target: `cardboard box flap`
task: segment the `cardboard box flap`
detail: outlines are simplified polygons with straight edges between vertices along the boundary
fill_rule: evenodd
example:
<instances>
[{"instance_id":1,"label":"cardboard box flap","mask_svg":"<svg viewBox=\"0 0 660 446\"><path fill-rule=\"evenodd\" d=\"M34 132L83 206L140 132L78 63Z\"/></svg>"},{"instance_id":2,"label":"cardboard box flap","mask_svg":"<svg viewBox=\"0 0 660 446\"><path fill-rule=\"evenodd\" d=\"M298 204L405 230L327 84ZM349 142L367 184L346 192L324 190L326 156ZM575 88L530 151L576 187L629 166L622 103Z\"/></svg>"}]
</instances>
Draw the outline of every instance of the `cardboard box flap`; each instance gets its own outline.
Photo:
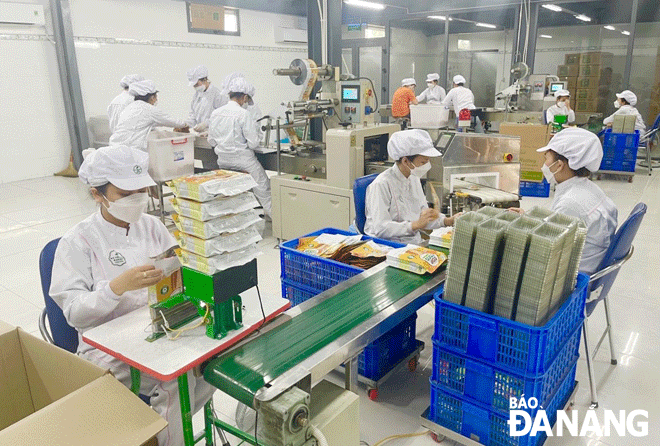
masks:
<instances>
[{"instance_id":1,"label":"cardboard box flap","mask_svg":"<svg viewBox=\"0 0 660 446\"><path fill-rule=\"evenodd\" d=\"M63 349L56 347L26 333L19 329L18 331L21 342L26 374L29 382L34 410L38 411L55 401L104 375L107 371Z\"/></svg>"},{"instance_id":2,"label":"cardboard box flap","mask_svg":"<svg viewBox=\"0 0 660 446\"><path fill-rule=\"evenodd\" d=\"M13 326L5 322L0 320L0 335L1 335L7 332L15 329L16 327Z\"/></svg>"},{"instance_id":3,"label":"cardboard box flap","mask_svg":"<svg viewBox=\"0 0 660 446\"><path fill-rule=\"evenodd\" d=\"M80 446L97 445L138 446L147 441L167 426L166 421L150 408L128 389L113 377L107 374L59 400L38 412L16 423L0 432L0 443L14 446L42 444L53 446Z\"/></svg>"},{"instance_id":4,"label":"cardboard box flap","mask_svg":"<svg viewBox=\"0 0 660 446\"><path fill-rule=\"evenodd\" d=\"M15 328L0 334L0 430L5 428L31 414L35 411L30 392L29 380L26 375L18 329Z\"/></svg>"}]
</instances>

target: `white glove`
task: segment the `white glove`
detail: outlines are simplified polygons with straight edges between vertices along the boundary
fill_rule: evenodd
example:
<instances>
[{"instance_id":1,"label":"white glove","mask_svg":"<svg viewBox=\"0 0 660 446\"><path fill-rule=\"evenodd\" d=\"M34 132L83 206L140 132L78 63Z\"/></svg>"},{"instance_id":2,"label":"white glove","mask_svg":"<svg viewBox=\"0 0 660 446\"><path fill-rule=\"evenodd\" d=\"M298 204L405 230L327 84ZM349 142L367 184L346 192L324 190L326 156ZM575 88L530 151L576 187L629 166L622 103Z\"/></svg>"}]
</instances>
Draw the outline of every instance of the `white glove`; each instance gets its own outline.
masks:
<instances>
[{"instance_id":1,"label":"white glove","mask_svg":"<svg viewBox=\"0 0 660 446\"><path fill-rule=\"evenodd\" d=\"M202 122L194 127L193 130L198 133L200 133L208 129L208 123L206 122Z\"/></svg>"}]
</instances>

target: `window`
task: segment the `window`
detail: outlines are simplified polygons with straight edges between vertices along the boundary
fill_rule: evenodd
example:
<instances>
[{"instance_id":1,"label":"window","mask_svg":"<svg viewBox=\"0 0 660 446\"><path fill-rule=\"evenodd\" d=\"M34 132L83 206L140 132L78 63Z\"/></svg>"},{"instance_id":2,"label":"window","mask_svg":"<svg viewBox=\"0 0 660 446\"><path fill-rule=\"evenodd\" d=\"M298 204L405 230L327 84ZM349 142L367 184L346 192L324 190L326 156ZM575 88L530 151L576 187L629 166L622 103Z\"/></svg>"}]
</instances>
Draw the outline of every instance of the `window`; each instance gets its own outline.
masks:
<instances>
[{"instance_id":1,"label":"window","mask_svg":"<svg viewBox=\"0 0 660 446\"><path fill-rule=\"evenodd\" d=\"M203 4L199 4L187 2L187 8L188 26L189 32L240 36L239 15L239 9L221 6L215 6Z\"/></svg>"}]
</instances>

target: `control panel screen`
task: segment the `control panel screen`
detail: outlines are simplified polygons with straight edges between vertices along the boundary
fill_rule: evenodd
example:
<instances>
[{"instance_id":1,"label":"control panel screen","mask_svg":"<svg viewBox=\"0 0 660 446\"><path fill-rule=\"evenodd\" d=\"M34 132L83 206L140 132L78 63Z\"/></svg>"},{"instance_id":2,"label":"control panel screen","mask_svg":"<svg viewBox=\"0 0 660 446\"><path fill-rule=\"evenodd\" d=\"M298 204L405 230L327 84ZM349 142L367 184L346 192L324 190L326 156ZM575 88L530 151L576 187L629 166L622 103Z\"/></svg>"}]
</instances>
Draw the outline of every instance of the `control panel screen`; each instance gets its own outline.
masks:
<instances>
[{"instance_id":1,"label":"control panel screen","mask_svg":"<svg viewBox=\"0 0 660 446\"><path fill-rule=\"evenodd\" d=\"M441 135L436 146L436 147L442 151L446 149L453 137L453 135L448 133L446 133Z\"/></svg>"},{"instance_id":2,"label":"control panel screen","mask_svg":"<svg viewBox=\"0 0 660 446\"><path fill-rule=\"evenodd\" d=\"M555 92L566 88L565 83L563 82L552 82L550 85L550 93L554 93Z\"/></svg>"},{"instance_id":3,"label":"control panel screen","mask_svg":"<svg viewBox=\"0 0 660 446\"><path fill-rule=\"evenodd\" d=\"M342 86L342 102L348 102L355 103L359 102L360 86Z\"/></svg>"}]
</instances>

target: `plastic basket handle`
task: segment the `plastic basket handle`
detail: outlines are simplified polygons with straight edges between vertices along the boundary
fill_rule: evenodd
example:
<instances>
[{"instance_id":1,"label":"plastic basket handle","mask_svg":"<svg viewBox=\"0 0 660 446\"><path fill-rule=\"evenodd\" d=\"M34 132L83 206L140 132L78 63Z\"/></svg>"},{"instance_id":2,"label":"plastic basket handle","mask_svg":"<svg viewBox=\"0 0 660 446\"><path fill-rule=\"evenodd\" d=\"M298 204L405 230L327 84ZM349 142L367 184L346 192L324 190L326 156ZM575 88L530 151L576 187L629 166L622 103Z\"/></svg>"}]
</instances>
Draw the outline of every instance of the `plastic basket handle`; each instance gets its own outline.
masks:
<instances>
[{"instance_id":1,"label":"plastic basket handle","mask_svg":"<svg viewBox=\"0 0 660 446\"><path fill-rule=\"evenodd\" d=\"M186 144L188 142L188 138L184 138L181 142L175 142L175 139L171 140L171 144L174 145L179 145Z\"/></svg>"}]
</instances>

